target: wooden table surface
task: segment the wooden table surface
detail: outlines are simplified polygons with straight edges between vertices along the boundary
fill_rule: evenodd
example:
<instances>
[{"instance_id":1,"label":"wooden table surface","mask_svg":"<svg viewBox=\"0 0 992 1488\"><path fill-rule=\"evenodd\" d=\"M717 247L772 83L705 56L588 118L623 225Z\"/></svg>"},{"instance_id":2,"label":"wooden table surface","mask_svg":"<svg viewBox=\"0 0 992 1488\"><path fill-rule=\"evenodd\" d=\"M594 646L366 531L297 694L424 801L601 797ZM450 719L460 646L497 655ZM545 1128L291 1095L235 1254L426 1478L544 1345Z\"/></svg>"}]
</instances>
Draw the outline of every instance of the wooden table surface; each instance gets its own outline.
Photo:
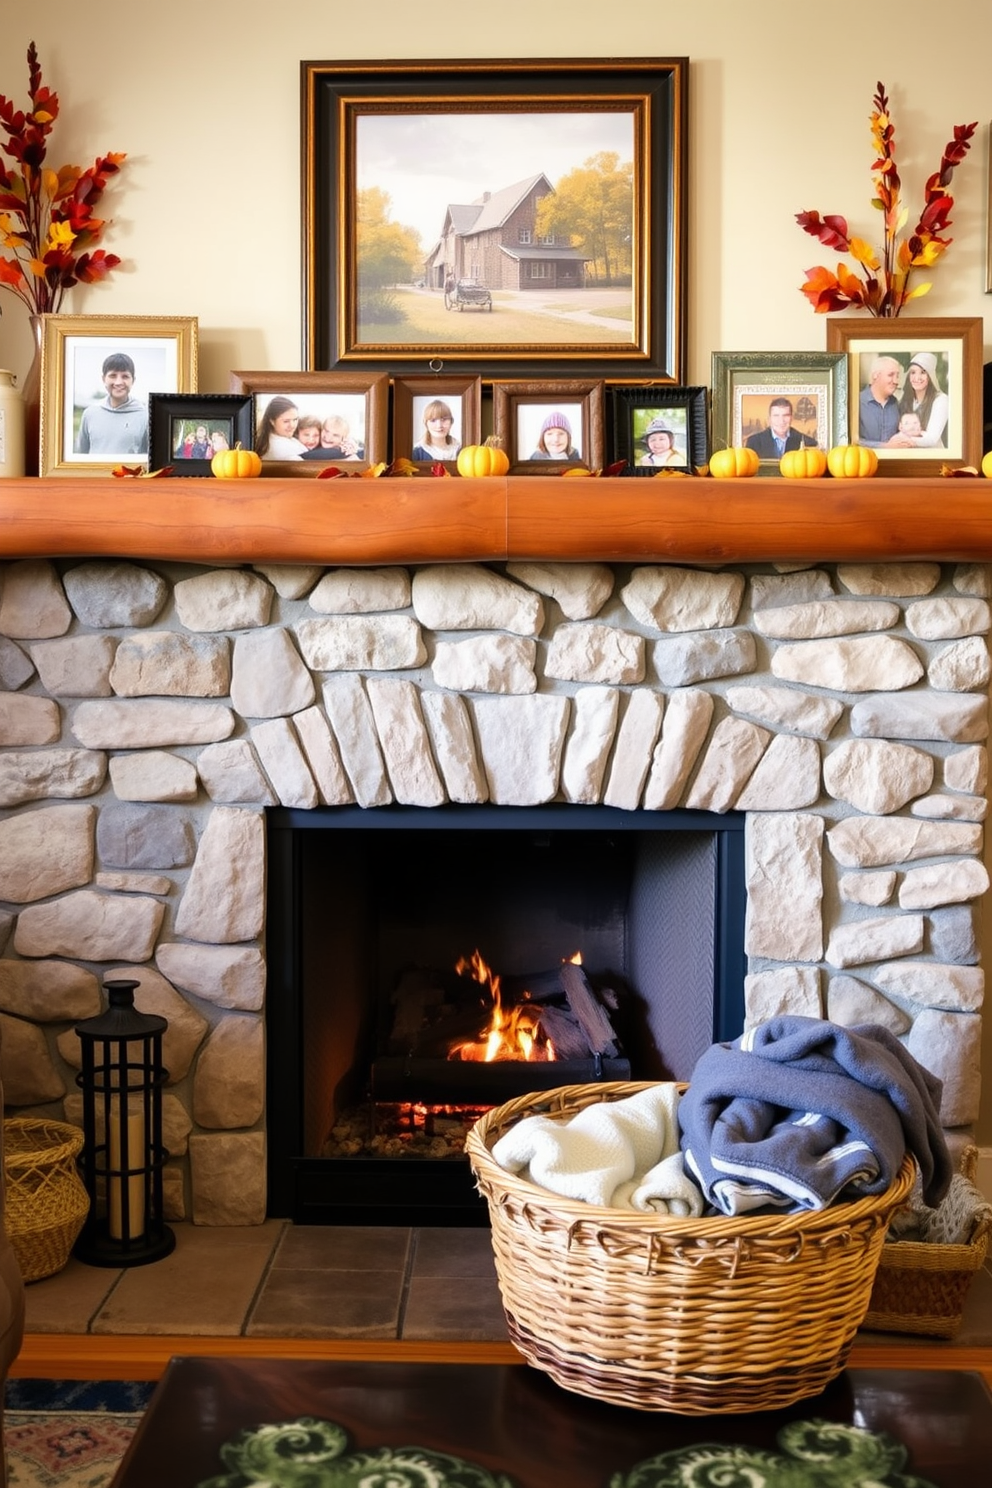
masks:
<instances>
[{"instance_id":1,"label":"wooden table surface","mask_svg":"<svg viewBox=\"0 0 992 1488\"><path fill-rule=\"evenodd\" d=\"M516 1488L605 1488L617 1474L623 1485L638 1462L699 1443L738 1443L782 1453L776 1434L789 1422L814 1419L853 1424L902 1441L909 1457L901 1470L939 1488L985 1483L992 1456L992 1396L979 1374L955 1371L847 1370L822 1394L778 1412L697 1417L632 1410L570 1394L527 1365L480 1365L344 1362L190 1356L171 1360L111 1488L192 1488L226 1471L219 1449L244 1429L309 1417L337 1422L347 1434L347 1453L411 1447L448 1454L473 1464L476 1471L442 1481L483 1488L506 1479Z\"/></svg>"}]
</instances>

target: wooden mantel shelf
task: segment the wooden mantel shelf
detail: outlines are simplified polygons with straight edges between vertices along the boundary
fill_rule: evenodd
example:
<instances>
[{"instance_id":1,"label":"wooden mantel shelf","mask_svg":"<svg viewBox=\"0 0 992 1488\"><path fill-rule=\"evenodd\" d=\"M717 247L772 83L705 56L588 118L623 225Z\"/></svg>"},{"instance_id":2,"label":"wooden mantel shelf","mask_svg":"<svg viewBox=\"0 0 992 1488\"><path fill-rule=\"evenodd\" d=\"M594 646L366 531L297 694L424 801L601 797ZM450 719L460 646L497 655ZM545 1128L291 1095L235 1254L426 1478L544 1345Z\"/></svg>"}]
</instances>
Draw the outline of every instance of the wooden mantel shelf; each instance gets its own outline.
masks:
<instances>
[{"instance_id":1,"label":"wooden mantel shelf","mask_svg":"<svg viewBox=\"0 0 992 1488\"><path fill-rule=\"evenodd\" d=\"M206 479L60 478L0 480L0 558L105 556L213 563L267 562L355 565L502 560L623 561L715 564L754 561L992 560L992 485L980 478L834 480L590 478L513 476L496 478L260 479L241 482Z\"/></svg>"}]
</instances>

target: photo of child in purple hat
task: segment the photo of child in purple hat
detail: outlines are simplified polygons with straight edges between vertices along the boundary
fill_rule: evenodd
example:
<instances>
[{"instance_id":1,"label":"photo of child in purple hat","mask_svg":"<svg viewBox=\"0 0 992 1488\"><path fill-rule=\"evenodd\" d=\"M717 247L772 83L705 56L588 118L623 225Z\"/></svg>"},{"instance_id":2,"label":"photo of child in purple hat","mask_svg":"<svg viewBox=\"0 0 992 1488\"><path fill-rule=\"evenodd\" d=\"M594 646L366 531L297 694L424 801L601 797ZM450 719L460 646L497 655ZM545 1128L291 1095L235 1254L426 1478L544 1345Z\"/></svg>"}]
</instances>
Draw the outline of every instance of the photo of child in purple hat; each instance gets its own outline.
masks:
<instances>
[{"instance_id":1,"label":"photo of child in purple hat","mask_svg":"<svg viewBox=\"0 0 992 1488\"><path fill-rule=\"evenodd\" d=\"M563 412L553 411L546 416L541 425L535 449L530 457L533 460L553 460L574 463L581 463L581 455L573 443L571 423Z\"/></svg>"}]
</instances>

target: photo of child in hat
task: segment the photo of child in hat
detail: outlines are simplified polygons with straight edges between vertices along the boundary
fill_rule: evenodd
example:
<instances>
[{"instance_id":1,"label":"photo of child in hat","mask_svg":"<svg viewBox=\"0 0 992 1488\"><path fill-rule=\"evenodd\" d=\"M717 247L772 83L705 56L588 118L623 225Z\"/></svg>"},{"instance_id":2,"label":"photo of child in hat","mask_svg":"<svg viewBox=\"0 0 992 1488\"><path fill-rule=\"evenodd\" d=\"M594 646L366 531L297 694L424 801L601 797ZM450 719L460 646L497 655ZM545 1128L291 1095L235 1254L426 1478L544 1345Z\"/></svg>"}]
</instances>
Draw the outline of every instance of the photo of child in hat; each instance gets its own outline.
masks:
<instances>
[{"instance_id":1,"label":"photo of child in hat","mask_svg":"<svg viewBox=\"0 0 992 1488\"><path fill-rule=\"evenodd\" d=\"M581 454L574 444L571 423L564 413L559 411L548 412L541 425L534 450L530 457L533 460L554 460L572 463L581 463Z\"/></svg>"},{"instance_id":2,"label":"photo of child in hat","mask_svg":"<svg viewBox=\"0 0 992 1488\"><path fill-rule=\"evenodd\" d=\"M686 466L685 453L677 447L675 433L666 417L658 414L648 424L640 440L645 452L637 460L639 466Z\"/></svg>"}]
</instances>

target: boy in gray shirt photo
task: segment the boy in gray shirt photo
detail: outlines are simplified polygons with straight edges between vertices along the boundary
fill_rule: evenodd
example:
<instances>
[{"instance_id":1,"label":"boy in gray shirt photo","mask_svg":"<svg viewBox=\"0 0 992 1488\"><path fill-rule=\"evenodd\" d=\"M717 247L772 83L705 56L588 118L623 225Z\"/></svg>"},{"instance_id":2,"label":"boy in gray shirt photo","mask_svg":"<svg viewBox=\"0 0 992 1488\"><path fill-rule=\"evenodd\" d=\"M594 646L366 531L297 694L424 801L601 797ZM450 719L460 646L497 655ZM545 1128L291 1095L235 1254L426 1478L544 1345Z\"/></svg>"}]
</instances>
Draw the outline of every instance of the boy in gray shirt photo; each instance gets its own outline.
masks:
<instances>
[{"instance_id":1,"label":"boy in gray shirt photo","mask_svg":"<svg viewBox=\"0 0 992 1488\"><path fill-rule=\"evenodd\" d=\"M135 368L132 358L123 351L107 355L102 364L102 380L108 396L99 403L87 407L83 414L75 445L75 453L114 456L148 454L148 411L146 403L132 396Z\"/></svg>"}]
</instances>

